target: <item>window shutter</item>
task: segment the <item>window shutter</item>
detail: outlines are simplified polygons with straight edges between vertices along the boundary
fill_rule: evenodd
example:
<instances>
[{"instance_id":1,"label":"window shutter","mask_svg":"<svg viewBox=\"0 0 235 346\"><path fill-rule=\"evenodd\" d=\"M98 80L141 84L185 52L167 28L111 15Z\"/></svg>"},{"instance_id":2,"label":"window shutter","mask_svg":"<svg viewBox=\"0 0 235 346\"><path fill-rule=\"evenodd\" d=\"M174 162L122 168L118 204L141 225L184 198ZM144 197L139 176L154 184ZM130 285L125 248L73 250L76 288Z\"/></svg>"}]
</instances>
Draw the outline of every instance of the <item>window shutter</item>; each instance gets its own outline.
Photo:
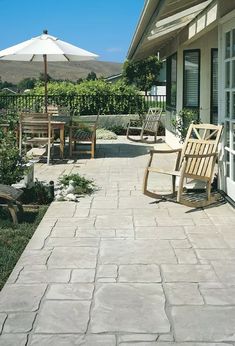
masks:
<instances>
[{"instance_id":1,"label":"window shutter","mask_svg":"<svg viewBox=\"0 0 235 346\"><path fill-rule=\"evenodd\" d=\"M213 124L217 124L218 122L218 50L216 49L212 49L211 69L211 121Z\"/></svg>"},{"instance_id":2,"label":"window shutter","mask_svg":"<svg viewBox=\"0 0 235 346\"><path fill-rule=\"evenodd\" d=\"M199 91L200 61L200 54L198 50L196 51L185 51L184 54L184 107L194 107L198 108L199 106Z\"/></svg>"}]
</instances>

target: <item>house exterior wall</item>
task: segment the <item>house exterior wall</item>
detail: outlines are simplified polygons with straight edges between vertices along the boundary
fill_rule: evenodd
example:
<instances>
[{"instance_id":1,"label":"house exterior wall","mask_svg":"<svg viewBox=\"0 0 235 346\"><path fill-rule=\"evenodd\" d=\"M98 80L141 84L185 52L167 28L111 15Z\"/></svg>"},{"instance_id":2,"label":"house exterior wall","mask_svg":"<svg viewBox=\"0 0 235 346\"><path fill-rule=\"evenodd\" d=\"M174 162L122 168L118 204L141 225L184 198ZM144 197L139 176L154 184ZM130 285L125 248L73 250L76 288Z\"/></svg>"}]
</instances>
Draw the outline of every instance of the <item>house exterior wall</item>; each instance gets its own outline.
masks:
<instances>
[{"instance_id":1,"label":"house exterior wall","mask_svg":"<svg viewBox=\"0 0 235 346\"><path fill-rule=\"evenodd\" d=\"M180 45L179 46L177 40L172 41L170 48L168 45L168 54L170 55L177 52L177 106L175 112L166 112L166 143L174 148L179 146L178 138L172 133L171 119L176 115L171 113L178 113L183 107L183 54L184 50L199 49L200 51L200 117L201 121L206 123L210 122L210 103L211 97L210 93L211 85L211 48L218 48L218 31L217 27L212 30L208 32L203 36L189 44L185 43Z\"/></svg>"}]
</instances>

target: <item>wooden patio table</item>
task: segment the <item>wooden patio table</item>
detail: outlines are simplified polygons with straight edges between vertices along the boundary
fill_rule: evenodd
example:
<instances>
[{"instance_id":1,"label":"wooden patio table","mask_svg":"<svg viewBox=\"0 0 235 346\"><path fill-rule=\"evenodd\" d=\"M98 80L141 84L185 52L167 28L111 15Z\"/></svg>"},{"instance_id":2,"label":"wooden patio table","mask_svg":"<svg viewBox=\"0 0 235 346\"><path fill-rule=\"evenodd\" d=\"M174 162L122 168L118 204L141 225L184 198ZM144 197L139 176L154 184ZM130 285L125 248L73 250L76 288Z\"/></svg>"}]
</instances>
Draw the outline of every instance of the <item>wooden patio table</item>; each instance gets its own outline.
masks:
<instances>
[{"instance_id":1,"label":"wooden patio table","mask_svg":"<svg viewBox=\"0 0 235 346\"><path fill-rule=\"evenodd\" d=\"M59 121L51 120L50 122L53 133L55 129L56 130L59 130L60 136L60 158L64 159L64 155L65 137L65 129L66 121ZM24 123L37 124L41 124L48 123L48 121L46 120L26 120L28 121L24 121Z\"/></svg>"}]
</instances>

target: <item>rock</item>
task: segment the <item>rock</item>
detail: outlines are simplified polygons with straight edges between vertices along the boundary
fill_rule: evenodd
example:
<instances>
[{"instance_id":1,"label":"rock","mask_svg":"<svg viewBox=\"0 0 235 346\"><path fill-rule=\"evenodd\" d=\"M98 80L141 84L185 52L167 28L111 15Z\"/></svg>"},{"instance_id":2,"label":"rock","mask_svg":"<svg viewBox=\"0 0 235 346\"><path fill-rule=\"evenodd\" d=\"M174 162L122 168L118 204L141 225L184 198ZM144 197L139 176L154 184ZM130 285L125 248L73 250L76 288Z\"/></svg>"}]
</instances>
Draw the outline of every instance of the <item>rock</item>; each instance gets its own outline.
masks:
<instances>
[{"instance_id":1,"label":"rock","mask_svg":"<svg viewBox=\"0 0 235 346\"><path fill-rule=\"evenodd\" d=\"M70 180L69 183L69 185L67 189L65 189L65 191L66 195L71 194L75 191L74 185L72 184L74 184L73 180Z\"/></svg>"},{"instance_id":2,"label":"rock","mask_svg":"<svg viewBox=\"0 0 235 346\"><path fill-rule=\"evenodd\" d=\"M70 201L77 201L77 199L76 195L75 195L71 193L67 194L64 198L65 200Z\"/></svg>"}]
</instances>

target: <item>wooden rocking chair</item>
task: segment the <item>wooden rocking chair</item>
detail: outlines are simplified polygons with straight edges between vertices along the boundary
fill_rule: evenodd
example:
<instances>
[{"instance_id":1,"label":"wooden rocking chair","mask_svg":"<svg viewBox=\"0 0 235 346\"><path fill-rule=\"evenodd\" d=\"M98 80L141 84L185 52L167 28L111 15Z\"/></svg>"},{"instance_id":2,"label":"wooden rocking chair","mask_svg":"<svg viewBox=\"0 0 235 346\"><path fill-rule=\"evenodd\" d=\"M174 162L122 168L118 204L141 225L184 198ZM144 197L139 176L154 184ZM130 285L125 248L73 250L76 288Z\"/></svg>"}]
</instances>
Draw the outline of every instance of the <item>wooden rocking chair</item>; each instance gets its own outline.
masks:
<instances>
[{"instance_id":1,"label":"wooden rocking chair","mask_svg":"<svg viewBox=\"0 0 235 346\"><path fill-rule=\"evenodd\" d=\"M19 189L15 189L14 187L2 184L0 184L0 206L3 207L7 207L11 215L14 224L18 224L17 212L18 210L21 214L23 213L23 209L22 204L19 199L20 197L23 193L23 191Z\"/></svg>"},{"instance_id":2,"label":"wooden rocking chair","mask_svg":"<svg viewBox=\"0 0 235 346\"><path fill-rule=\"evenodd\" d=\"M157 141L157 134L160 123L161 116L162 112L162 109L157 107L150 107L146 116L144 120L138 119L137 120L131 119L129 122L127 127L127 131L126 135L129 140L137 142L150 143L148 144L156 143ZM133 131L138 133L139 131L140 135L140 139L136 139L131 136L131 131L133 134ZM149 135L154 137L154 139L152 140L147 140Z\"/></svg>"},{"instance_id":3,"label":"wooden rocking chair","mask_svg":"<svg viewBox=\"0 0 235 346\"><path fill-rule=\"evenodd\" d=\"M186 138L182 149L164 150L150 150L150 158L144 175L143 192L144 194L158 199L166 199L166 197L173 197L176 193L176 177L179 177L179 183L177 195L177 202L178 202L191 207L203 207L209 205L216 200L211 195L211 186L216 159L218 155L218 146L222 131L222 125L200 124L191 124L188 130ZM161 195L148 190L148 178L150 172L172 175L172 193L169 195ZM184 182L186 178L202 181L206 184L206 198L197 200L196 198L190 199L183 195ZM173 171L167 171L157 168L151 166L154 153L159 154L165 154L178 153L174 169Z\"/></svg>"}]
</instances>

